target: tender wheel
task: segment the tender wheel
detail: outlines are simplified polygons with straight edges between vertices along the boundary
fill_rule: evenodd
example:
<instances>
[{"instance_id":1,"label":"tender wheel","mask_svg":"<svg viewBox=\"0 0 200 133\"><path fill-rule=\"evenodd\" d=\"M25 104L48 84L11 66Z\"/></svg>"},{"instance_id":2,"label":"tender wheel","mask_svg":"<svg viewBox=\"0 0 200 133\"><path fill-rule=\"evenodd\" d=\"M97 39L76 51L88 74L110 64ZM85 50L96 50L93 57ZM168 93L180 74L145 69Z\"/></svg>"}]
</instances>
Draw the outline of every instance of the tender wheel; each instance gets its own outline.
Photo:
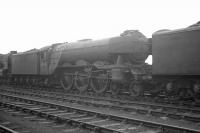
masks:
<instances>
[{"instance_id":1,"label":"tender wheel","mask_svg":"<svg viewBox=\"0 0 200 133\"><path fill-rule=\"evenodd\" d=\"M144 89L140 83L131 82L129 87L129 91L131 95L131 96L136 97L141 96L143 93Z\"/></svg>"},{"instance_id":2,"label":"tender wheel","mask_svg":"<svg viewBox=\"0 0 200 133\"><path fill-rule=\"evenodd\" d=\"M73 75L70 75L65 73L65 74L62 75L60 81L62 88L67 91L71 90L71 89L73 85Z\"/></svg>"},{"instance_id":3,"label":"tender wheel","mask_svg":"<svg viewBox=\"0 0 200 133\"><path fill-rule=\"evenodd\" d=\"M91 86L94 91L99 94L105 92L108 87L109 81L108 74L104 72L105 73L101 72L97 73L99 74L94 74L91 80Z\"/></svg>"},{"instance_id":4,"label":"tender wheel","mask_svg":"<svg viewBox=\"0 0 200 133\"><path fill-rule=\"evenodd\" d=\"M90 78L89 74L88 73L80 72L81 73L77 73L76 75L74 84L77 89L81 92L83 92L87 90L89 86Z\"/></svg>"},{"instance_id":5,"label":"tender wheel","mask_svg":"<svg viewBox=\"0 0 200 133\"><path fill-rule=\"evenodd\" d=\"M110 87L110 89L112 96L115 96L119 94L121 89L123 88L121 87L123 87L121 83L111 82Z\"/></svg>"}]
</instances>

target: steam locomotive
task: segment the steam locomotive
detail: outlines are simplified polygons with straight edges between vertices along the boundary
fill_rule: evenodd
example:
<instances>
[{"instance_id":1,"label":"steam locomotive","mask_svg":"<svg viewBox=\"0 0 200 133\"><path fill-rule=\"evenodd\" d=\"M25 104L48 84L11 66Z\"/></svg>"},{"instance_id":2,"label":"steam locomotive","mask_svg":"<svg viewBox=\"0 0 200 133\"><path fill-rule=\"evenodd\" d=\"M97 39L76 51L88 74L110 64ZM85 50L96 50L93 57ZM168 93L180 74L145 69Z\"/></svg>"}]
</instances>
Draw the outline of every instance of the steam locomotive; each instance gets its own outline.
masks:
<instances>
[{"instance_id":1,"label":"steam locomotive","mask_svg":"<svg viewBox=\"0 0 200 133\"><path fill-rule=\"evenodd\" d=\"M170 96L182 98L191 98L198 99L200 90L200 56L199 52L200 46L200 25L196 24L186 28L175 30L161 30L153 34L151 38L146 38L143 34L136 30L130 30L126 31L119 36L100 40L96 40L86 39L71 43L59 43L44 47L40 49L33 49L25 52L19 53L12 51L8 54L4 55L0 55L0 82L10 84L36 86L46 86L59 85L66 91L76 90L80 92L85 92L90 91L100 95L108 91L113 95L117 95L123 93L127 93L134 97L144 96L147 93L153 96L163 94ZM146 64L145 61L150 54L153 58L153 65Z\"/></svg>"}]
</instances>

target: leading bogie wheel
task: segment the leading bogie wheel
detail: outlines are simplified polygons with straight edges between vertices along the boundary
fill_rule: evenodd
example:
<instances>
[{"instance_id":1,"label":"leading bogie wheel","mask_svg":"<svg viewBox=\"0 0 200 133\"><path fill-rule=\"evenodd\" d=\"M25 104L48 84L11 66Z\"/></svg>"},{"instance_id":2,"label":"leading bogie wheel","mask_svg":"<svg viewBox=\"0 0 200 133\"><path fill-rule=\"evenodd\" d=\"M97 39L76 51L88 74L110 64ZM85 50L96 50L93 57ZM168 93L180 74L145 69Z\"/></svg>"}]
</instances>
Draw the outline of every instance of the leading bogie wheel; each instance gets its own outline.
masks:
<instances>
[{"instance_id":1,"label":"leading bogie wheel","mask_svg":"<svg viewBox=\"0 0 200 133\"><path fill-rule=\"evenodd\" d=\"M107 73L105 72L98 72L100 73L93 74L92 78L91 79L91 87L94 91L95 93L99 94L104 93L107 89L109 85L109 78Z\"/></svg>"}]
</instances>

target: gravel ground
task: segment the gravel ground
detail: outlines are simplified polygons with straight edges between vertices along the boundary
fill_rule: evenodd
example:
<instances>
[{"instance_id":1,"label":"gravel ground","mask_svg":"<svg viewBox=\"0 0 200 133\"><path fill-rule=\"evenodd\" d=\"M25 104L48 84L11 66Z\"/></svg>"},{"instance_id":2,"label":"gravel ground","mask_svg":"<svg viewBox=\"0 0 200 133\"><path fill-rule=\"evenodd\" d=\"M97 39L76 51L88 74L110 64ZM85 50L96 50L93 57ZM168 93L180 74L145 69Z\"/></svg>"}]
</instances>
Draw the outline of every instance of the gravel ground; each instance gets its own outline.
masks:
<instances>
[{"instance_id":1,"label":"gravel ground","mask_svg":"<svg viewBox=\"0 0 200 133\"><path fill-rule=\"evenodd\" d=\"M19 126L18 132L25 131L27 131L27 133L65 133L69 131L69 130L73 128L69 126L66 126L63 124L62 125L60 124L53 123L49 124L44 124L37 122L39 121L34 121L34 119L30 120L31 119L27 119L23 117L22 118L23 114L16 114L8 113L0 107L0 123L11 122L12 125ZM76 133L80 133L84 132L78 129L74 131L72 129L72 132ZM52 127L55 126L56 126L57 124L57 127ZM63 125L65 126L63 127Z\"/></svg>"}]
</instances>

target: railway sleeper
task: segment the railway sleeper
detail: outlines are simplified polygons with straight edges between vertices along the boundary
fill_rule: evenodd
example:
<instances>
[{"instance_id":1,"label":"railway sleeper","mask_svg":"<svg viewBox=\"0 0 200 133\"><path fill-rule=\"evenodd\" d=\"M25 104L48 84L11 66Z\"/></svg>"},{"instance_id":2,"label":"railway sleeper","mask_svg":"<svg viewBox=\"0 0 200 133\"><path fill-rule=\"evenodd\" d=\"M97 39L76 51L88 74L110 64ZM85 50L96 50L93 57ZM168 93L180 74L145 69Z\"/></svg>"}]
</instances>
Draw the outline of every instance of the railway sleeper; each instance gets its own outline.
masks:
<instances>
[{"instance_id":1,"label":"railway sleeper","mask_svg":"<svg viewBox=\"0 0 200 133\"><path fill-rule=\"evenodd\" d=\"M112 118L111 116L109 119ZM50 104L52 103L47 103ZM23 99L22 97L21 99ZM174 128L176 128L175 126ZM104 115L105 115L105 114L104 113ZM116 116L115 115L115 117L116 117ZM127 117L127 119L128 119L128 118ZM154 122L154 124L155 124L155 123ZM166 125L165 124L165 126L166 126Z\"/></svg>"},{"instance_id":2,"label":"railway sleeper","mask_svg":"<svg viewBox=\"0 0 200 133\"><path fill-rule=\"evenodd\" d=\"M137 109L137 108L134 110L132 109L134 108L130 108L126 110L130 110L135 111L139 113L145 114L145 113L154 115L154 116L158 116L160 113L161 116L160 117L164 116L171 118L178 119L182 119L189 120L195 122L199 122L200 121L196 116L190 117L192 116L185 117L184 115L174 114L170 113L172 114L166 114L163 112L156 111L152 110L148 110L148 113L147 112L147 110L141 108ZM110 107L114 107L116 106L112 106ZM119 108L118 106L117 108ZM185 119L186 118L188 119Z\"/></svg>"},{"instance_id":3,"label":"railway sleeper","mask_svg":"<svg viewBox=\"0 0 200 133\"><path fill-rule=\"evenodd\" d=\"M116 130L116 128L110 128L117 125L121 125L121 123L113 123L109 125L105 126L104 124L103 126L101 125L97 126L96 124L91 124L85 123L78 121L72 120L74 119L70 119L67 117L68 118L64 117L66 118L61 117L57 117L57 120L66 121L67 123L71 123L72 125L76 125L76 126L78 125L80 127L89 127L87 126L92 127L90 126L98 127L99 130L107 130L113 132L113 131L115 132L119 132L119 133L124 130L126 129L124 129ZM32 112L39 112L35 114L39 114L41 116L46 116L45 114L47 113L43 112L33 111L35 110L31 111ZM50 114L48 114L48 116L53 116ZM109 119L105 119L108 121L109 121ZM97 130L97 129L98 128L94 129ZM13 106L15 105L10 105ZM18 109L17 107L16 109ZM38 119L37 120L38 122Z\"/></svg>"}]
</instances>

